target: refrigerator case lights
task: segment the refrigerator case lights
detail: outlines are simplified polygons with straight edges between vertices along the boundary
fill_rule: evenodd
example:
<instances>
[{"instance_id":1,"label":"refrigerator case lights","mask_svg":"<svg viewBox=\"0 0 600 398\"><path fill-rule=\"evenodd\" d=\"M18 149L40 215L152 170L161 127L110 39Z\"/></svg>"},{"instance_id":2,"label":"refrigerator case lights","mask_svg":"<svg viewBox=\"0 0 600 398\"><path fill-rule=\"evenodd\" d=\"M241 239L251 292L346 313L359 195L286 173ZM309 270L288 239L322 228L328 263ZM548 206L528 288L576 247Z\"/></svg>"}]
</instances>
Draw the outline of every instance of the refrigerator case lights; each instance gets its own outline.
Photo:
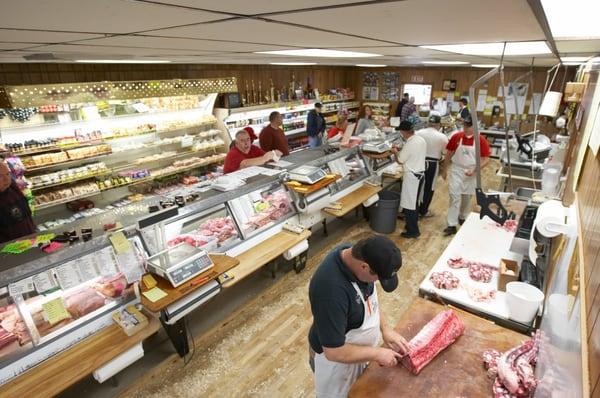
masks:
<instances>
[{"instance_id":1,"label":"refrigerator case lights","mask_svg":"<svg viewBox=\"0 0 600 398\"><path fill-rule=\"evenodd\" d=\"M133 250L127 253L116 254L113 248L109 245L70 260L42 268L38 273L0 288L0 363L0 384L4 383L47 358L67 348L83 338L94 333L103 327L112 324L111 313L135 299L132 283L143 273L143 257L138 250L139 242L135 236L131 241Z\"/></svg>"}]
</instances>

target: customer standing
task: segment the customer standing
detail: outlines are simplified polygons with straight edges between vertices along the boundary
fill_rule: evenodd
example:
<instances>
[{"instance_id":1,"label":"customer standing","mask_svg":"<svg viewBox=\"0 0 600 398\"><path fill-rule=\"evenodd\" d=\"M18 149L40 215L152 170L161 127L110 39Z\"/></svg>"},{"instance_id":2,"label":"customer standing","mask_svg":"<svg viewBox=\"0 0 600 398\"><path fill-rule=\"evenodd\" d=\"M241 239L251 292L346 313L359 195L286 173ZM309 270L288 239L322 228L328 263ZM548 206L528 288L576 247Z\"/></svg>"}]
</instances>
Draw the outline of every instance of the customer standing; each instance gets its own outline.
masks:
<instances>
[{"instance_id":1,"label":"customer standing","mask_svg":"<svg viewBox=\"0 0 600 398\"><path fill-rule=\"evenodd\" d=\"M385 367L396 367L402 355L407 353L407 341L391 327L387 325L379 304L375 282L379 280L384 291L389 293L395 290L398 284L397 272L402 264L401 252L389 238L379 235L375 235L358 242L354 245L342 244L329 253L312 276L309 287L309 296L313 320L309 333L310 355L310 364L315 376L316 398L346 398L352 385L363 372L370 361ZM381 337L385 343L385 347L379 346Z\"/></svg>"},{"instance_id":2,"label":"customer standing","mask_svg":"<svg viewBox=\"0 0 600 398\"><path fill-rule=\"evenodd\" d=\"M470 116L470 112L468 108L468 101L466 98L462 98L459 102L459 110L456 118L459 120L466 120L468 116L469 118Z\"/></svg>"},{"instance_id":3,"label":"customer standing","mask_svg":"<svg viewBox=\"0 0 600 398\"><path fill-rule=\"evenodd\" d=\"M314 109L308 112L307 119L307 132L309 143L309 147L314 148L322 145L323 134L325 130L326 126L325 118L322 114L322 104L318 102L314 105Z\"/></svg>"},{"instance_id":4,"label":"customer standing","mask_svg":"<svg viewBox=\"0 0 600 398\"><path fill-rule=\"evenodd\" d=\"M328 131L327 135L327 139L330 140L339 135L343 136L345 132L348 127L348 120L346 115L339 115L337 120L334 126L331 127Z\"/></svg>"},{"instance_id":5,"label":"customer standing","mask_svg":"<svg viewBox=\"0 0 600 398\"><path fill-rule=\"evenodd\" d=\"M372 118L373 114L372 108L368 105L363 105L360 109L357 117L357 121L353 135L358 135L363 134L365 130L375 128L375 124Z\"/></svg>"},{"instance_id":6,"label":"customer standing","mask_svg":"<svg viewBox=\"0 0 600 398\"><path fill-rule=\"evenodd\" d=\"M400 205L404 214L405 222L405 231L401 233L401 236L407 238L418 238L420 235L418 224L418 203L419 191L425 170L425 160L427 148L426 141L421 137L415 135L412 123L405 121L401 121L399 128L402 136L406 141L399 154L396 146L392 149L396 157L396 161L403 166L403 176Z\"/></svg>"},{"instance_id":7,"label":"customer standing","mask_svg":"<svg viewBox=\"0 0 600 398\"><path fill-rule=\"evenodd\" d=\"M403 106L400 118L401 121L405 121L409 119L409 117L413 115L416 111L415 99L414 97L410 97L408 103Z\"/></svg>"},{"instance_id":8,"label":"customer standing","mask_svg":"<svg viewBox=\"0 0 600 398\"><path fill-rule=\"evenodd\" d=\"M32 213L27 200L13 179L8 165L2 160L0 160L0 242L5 242L34 233L36 228L32 218Z\"/></svg>"},{"instance_id":9,"label":"customer standing","mask_svg":"<svg viewBox=\"0 0 600 398\"><path fill-rule=\"evenodd\" d=\"M408 103L409 99L409 94L404 92L402 100L398 103L395 113L396 118L397 117L401 117L402 109L404 105Z\"/></svg>"},{"instance_id":10,"label":"customer standing","mask_svg":"<svg viewBox=\"0 0 600 398\"><path fill-rule=\"evenodd\" d=\"M424 129L418 130L415 134L421 137L425 140L427 145L425 178L423 188L421 192L422 199L419 208L419 215L426 217L434 216L429 209L433 196L438 175L439 165L448 143L448 137L439 131L441 124L441 116L433 114L428 118L428 127Z\"/></svg>"},{"instance_id":11,"label":"customer standing","mask_svg":"<svg viewBox=\"0 0 600 398\"><path fill-rule=\"evenodd\" d=\"M474 130L470 114L464 121L464 131L458 132L451 136L446 148L448 152L445 159L442 175L444 179L448 178L449 202L449 208L447 218L448 227L443 231L446 236L457 233L457 225L463 223L470 211L471 198L475 194L476 184L476 156L474 144ZM481 161L480 165L482 169L489 161L489 157L491 153L487 140L482 136L480 136Z\"/></svg>"},{"instance_id":12,"label":"customer standing","mask_svg":"<svg viewBox=\"0 0 600 398\"><path fill-rule=\"evenodd\" d=\"M282 156L286 156L289 155L289 147L287 139L281 127L283 123L283 117L279 112L275 111L269 115L270 124L261 130L259 137L260 148L266 152L277 150L281 152Z\"/></svg>"}]
</instances>

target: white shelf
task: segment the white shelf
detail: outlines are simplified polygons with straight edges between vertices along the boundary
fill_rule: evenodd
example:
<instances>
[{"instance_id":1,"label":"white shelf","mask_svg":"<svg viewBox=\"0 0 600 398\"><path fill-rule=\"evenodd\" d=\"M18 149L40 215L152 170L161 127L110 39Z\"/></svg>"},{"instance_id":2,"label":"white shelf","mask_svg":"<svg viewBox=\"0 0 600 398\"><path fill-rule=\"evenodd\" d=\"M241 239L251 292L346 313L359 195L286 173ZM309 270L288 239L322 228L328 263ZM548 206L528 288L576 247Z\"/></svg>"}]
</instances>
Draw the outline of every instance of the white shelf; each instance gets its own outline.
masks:
<instances>
[{"instance_id":1,"label":"white shelf","mask_svg":"<svg viewBox=\"0 0 600 398\"><path fill-rule=\"evenodd\" d=\"M300 128L292 130L286 131L285 134L287 136L294 135L302 132L306 132L306 127L302 127L304 128Z\"/></svg>"}]
</instances>

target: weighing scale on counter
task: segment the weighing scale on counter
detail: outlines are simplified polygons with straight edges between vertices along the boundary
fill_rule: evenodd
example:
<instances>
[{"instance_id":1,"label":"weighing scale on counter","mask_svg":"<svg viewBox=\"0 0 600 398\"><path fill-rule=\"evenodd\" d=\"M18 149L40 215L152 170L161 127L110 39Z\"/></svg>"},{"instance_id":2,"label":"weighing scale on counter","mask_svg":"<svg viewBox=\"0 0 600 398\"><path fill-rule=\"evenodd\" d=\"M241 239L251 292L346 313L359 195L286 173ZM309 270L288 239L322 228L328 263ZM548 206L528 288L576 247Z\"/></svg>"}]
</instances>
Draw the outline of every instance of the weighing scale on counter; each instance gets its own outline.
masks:
<instances>
[{"instance_id":1,"label":"weighing scale on counter","mask_svg":"<svg viewBox=\"0 0 600 398\"><path fill-rule=\"evenodd\" d=\"M370 142L364 143L362 146L362 150L365 152L377 153L379 154L384 153L391 150L392 149L391 145L388 142L385 141L377 143Z\"/></svg>"},{"instance_id":2,"label":"weighing scale on counter","mask_svg":"<svg viewBox=\"0 0 600 398\"><path fill-rule=\"evenodd\" d=\"M180 285L213 267L214 265L206 251L197 248L186 243L183 243L176 246L169 248L154 255L147 260L149 270L154 273L168 280L175 287Z\"/></svg>"},{"instance_id":3,"label":"weighing scale on counter","mask_svg":"<svg viewBox=\"0 0 600 398\"><path fill-rule=\"evenodd\" d=\"M326 173L321 168L313 166L309 166L305 165L297 168L290 171L289 174L290 179L296 181L312 185L326 177Z\"/></svg>"}]
</instances>

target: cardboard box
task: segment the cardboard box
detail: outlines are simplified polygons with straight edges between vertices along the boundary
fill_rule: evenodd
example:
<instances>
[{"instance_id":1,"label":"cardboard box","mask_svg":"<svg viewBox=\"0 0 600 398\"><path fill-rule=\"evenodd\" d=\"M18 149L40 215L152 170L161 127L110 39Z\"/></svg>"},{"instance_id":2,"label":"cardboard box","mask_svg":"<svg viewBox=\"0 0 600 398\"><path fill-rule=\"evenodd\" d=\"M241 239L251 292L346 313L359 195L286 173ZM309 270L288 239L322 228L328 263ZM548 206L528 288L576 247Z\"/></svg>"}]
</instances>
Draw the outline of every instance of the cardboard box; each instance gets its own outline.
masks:
<instances>
[{"instance_id":1,"label":"cardboard box","mask_svg":"<svg viewBox=\"0 0 600 398\"><path fill-rule=\"evenodd\" d=\"M505 259L501 259L500 263L498 284L497 291L506 291L506 284L514 281L518 281L519 275L519 265L516 261L512 260Z\"/></svg>"}]
</instances>

